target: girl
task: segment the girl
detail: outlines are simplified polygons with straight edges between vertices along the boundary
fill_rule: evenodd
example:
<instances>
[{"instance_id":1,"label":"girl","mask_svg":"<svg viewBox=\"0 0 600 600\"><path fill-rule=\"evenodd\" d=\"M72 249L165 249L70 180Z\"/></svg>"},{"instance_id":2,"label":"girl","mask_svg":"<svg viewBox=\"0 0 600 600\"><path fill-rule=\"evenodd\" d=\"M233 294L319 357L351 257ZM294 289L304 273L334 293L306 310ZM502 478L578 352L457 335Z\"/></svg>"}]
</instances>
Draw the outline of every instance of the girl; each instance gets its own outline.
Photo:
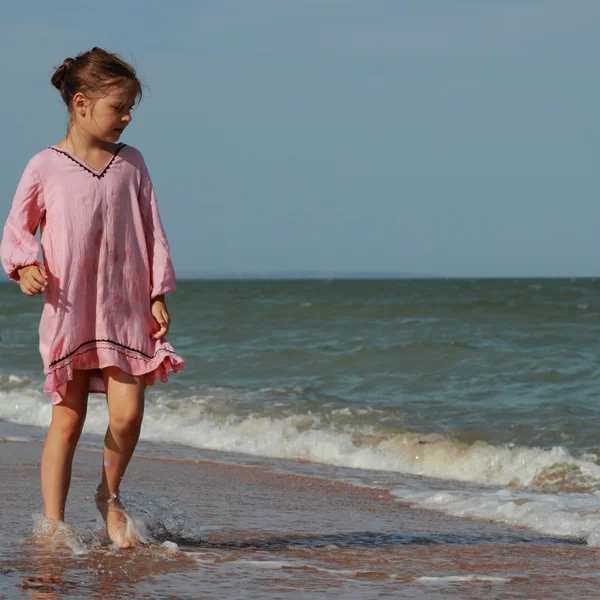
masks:
<instances>
[{"instance_id":1,"label":"girl","mask_svg":"<svg viewBox=\"0 0 600 600\"><path fill-rule=\"evenodd\" d=\"M164 296L175 289L175 277L149 174L141 153L133 147L117 142L131 121L131 111L141 96L141 85L132 66L99 47L65 60L50 79L68 108L70 119L65 139L35 155L28 164L19 183L0 246L0 255L4 269L26 295L44 294L44 305L40 325L40 349L46 376L44 390L52 396L52 418L41 459L41 484L46 518L63 522L74 452L84 423L89 392L106 393L110 421L105 438L101 480L96 493L96 503L105 521L110 539L123 549L137 542L119 501L119 486L138 440L144 407L144 389L158 378L166 382L170 371L179 372L185 364L164 338L171 323ZM38 260L39 248L34 234L40 225L43 263Z\"/></svg>"}]
</instances>

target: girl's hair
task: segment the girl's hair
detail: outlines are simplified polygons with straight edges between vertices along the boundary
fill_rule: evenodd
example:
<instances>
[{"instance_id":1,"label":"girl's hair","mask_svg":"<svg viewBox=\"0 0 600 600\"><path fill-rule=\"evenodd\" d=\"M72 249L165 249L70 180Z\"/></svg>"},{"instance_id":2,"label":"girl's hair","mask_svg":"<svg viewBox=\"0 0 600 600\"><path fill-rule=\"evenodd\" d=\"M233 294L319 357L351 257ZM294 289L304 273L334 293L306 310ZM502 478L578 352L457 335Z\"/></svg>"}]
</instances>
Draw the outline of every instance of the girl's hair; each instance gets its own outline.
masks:
<instances>
[{"instance_id":1,"label":"girl's hair","mask_svg":"<svg viewBox=\"0 0 600 600\"><path fill-rule=\"evenodd\" d=\"M69 111L72 111L72 100L76 93L80 92L89 97L97 99L108 94L111 87L124 84L130 93L135 92L136 102L142 99L142 85L137 76L134 67L126 62L118 54L112 54L101 48L95 47L90 50L79 54L74 58L66 58L63 62L55 71L51 79L52 85L58 89Z\"/></svg>"}]
</instances>

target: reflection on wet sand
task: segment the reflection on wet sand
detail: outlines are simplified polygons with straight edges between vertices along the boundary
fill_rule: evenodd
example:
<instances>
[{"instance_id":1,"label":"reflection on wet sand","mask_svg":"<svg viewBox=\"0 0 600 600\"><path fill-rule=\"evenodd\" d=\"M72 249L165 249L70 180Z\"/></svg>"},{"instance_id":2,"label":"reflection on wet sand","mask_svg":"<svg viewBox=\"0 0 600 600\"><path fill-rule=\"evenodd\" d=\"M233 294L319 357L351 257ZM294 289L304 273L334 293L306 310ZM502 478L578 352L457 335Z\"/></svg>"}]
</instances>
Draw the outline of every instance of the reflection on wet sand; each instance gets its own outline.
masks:
<instances>
[{"instance_id":1,"label":"reflection on wet sand","mask_svg":"<svg viewBox=\"0 0 600 600\"><path fill-rule=\"evenodd\" d=\"M34 444L4 442L0 454L3 480L15 482L10 491L1 491L4 510L0 517L0 595L9 598L176 598L247 599L279 598L292 591L295 598L327 597L348 600L392 596L396 598L479 598L489 595L490 588L504 590L514 597L554 599L567 597L596 598L600 580L596 564L597 553L577 540L536 535L528 530L451 517L407 507L381 489L364 488L310 477L277 473L260 468L192 461L133 459L123 499L128 511L135 513L147 532L148 543L122 552L111 546L93 500L95 455L82 451L76 455L73 486L67 516L74 528L65 528L61 535L31 538L31 514L39 509L38 472L39 447Z\"/></svg>"},{"instance_id":2,"label":"reflection on wet sand","mask_svg":"<svg viewBox=\"0 0 600 600\"><path fill-rule=\"evenodd\" d=\"M63 542L51 543L38 537L18 546L13 544L12 558L5 563L9 570L19 574L22 589L30 592L28 597L41 598L87 597L99 599L125 597L134 594L136 584L142 581L150 581L154 578L173 572L181 573L196 568L196 564L189 555L181 552L173 553L171 549L160 546L156 547L139 547L126 552L115 550L111 544L94 548L90 547L82 554L75 556Z\"/></svg>"}]
</instances>

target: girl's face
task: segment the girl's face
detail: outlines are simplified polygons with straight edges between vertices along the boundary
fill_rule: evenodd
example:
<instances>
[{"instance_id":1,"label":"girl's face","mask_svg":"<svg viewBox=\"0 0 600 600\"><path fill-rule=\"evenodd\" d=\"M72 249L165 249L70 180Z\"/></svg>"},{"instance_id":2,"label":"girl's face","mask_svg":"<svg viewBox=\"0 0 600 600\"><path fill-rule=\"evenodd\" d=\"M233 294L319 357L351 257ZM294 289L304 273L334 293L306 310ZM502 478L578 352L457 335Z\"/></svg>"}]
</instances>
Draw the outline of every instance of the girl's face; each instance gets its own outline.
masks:
<instances>
[{"instance_id":1,"label":"girl's face","mask_svg":"<svg viewBox=\"0 0 600 600\"><path fill-rule=\"evenodd\" d=\"M95 99L88 99L82 93L80 98L74 97L74 107L77 126L83 129L88 136L98 141L107 142L117 142L125 129L132 120L131 113L136 101L135 90L130 90L121 86L114 86L106 96Z\"/></svg>"}]
</instances>

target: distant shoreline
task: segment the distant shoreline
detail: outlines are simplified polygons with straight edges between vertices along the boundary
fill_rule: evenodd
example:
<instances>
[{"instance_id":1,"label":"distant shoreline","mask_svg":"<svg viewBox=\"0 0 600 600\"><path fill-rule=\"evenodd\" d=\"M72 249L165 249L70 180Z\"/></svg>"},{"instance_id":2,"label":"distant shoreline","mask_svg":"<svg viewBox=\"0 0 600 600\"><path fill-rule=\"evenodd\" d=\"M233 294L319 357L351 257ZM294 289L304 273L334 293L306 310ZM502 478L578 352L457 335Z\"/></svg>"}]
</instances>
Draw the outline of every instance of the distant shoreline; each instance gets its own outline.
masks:
<instances>
[{"instance_id":1,"label":"distant shoreline","mask_svg":"<svg viewBox=\"0 0 600 600\"><path fill-rule=\"evenodd\" d=\"M401 280L482 280L545 280L568 279L596 279L599 275L557 275L553 276L537 275L451 275L407 273L365 272L278 272L256 273L192 273L184 271L177 271L177 279L182 280Z\"/></svg>"},{"instance_id":2,"label":"distant shoreline","mask_svg":"<svg viewBox=\"0 0 600 600\"><path fill-rule=\"evenodd\" d=\"M495 275L491 276L473 275L449 275L410 273L376 272L321 272L317 271L295 272L266 272L262 273L244 272L202 272L198 273L182 270L177 270L177 280L233 281L252 280L274 281L281 280L413 280L545 280L568 279L596 279L599 275L558 275L554 276L532 275ZM10 281L4 273L0 273L0 283L6 283Z\"/></svg>"},{"instance_id":3,"label":"distant shoreline","mask_svg":"<svg viewBox=\"0 0 600 600\"><path fill-rule=\"evenodd\" d=\"M313 279L410 279L414 278L423 279L443 278L445 276L432 274L373 272L348 272L292 271L248 272L208 272L194 273L183 270L177 272L178 279L194 279L231 280L254 279L273 280L296 279L300 280Z\"/></svg>"}]
</instances>

